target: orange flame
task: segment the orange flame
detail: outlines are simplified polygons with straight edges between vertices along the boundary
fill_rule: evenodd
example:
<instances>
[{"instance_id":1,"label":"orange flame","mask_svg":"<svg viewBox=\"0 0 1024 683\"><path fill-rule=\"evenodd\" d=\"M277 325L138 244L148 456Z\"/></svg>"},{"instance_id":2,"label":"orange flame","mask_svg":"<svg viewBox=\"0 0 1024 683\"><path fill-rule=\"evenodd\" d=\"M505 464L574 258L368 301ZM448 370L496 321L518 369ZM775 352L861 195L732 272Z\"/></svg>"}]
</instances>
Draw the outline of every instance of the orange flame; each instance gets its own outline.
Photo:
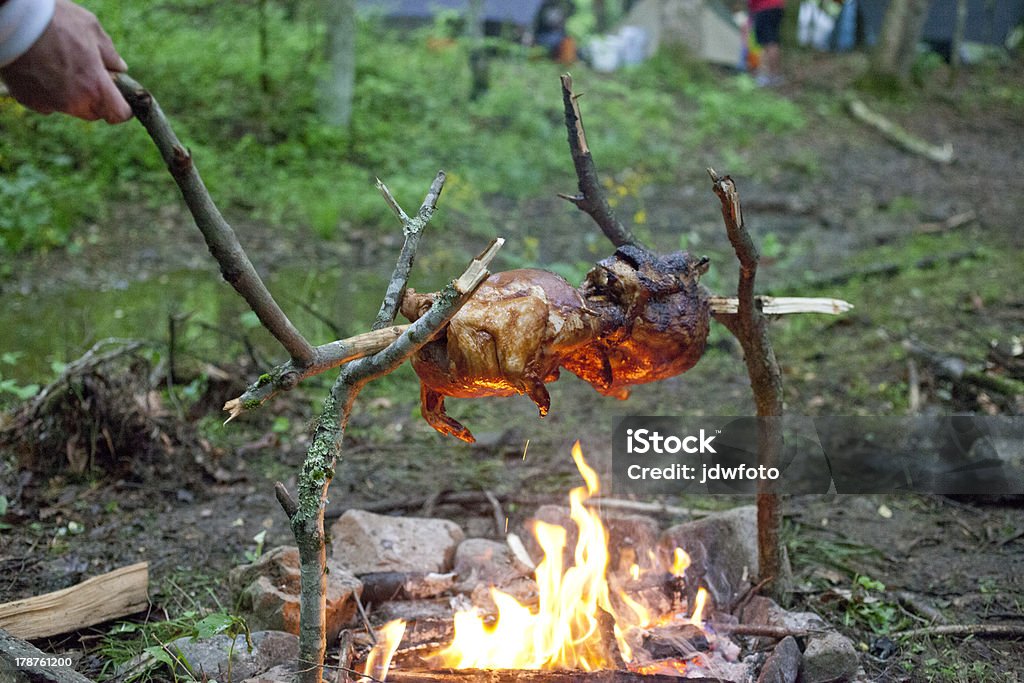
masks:
<instances>
[{"instance_id":1,"label":"orange flame","mask_svg":"<svg viewBox=\"0 0 1024 683\"><path fill-rule=\"evenodd\" d=\"M691 565L691 560L689 556L682 548L676 547L673 553L673 561L669 570L672 575L677 577L681 577L684 575L685 571Z\"/></svg>"},{"instance_id":2,"label":"orange flame","mask_svg":"<svg viewBox=\"0 0 1024 683\"><path fill-rule=\"evenodd\" d=\"M597 514L583 503L601 490L597 474L584 460L578 441L572 448L572 457L587 486L570 491L570 516L580 532L571 567L562 566L567 533L562 527L538 522L533 529L545 557L536 568L539 602L537 612L532 611L501 591L492 588L491 594L498 611L497 621L490 627L473 612L460 612L455 617L455 637L450 646L437 655L441 665L454 668L582 669L587 671L616 666L612 651L615 647L624 660L632 659L632 651L627 641L628 632L647 623L649 616L645 607L623 593L613 603L606 575L609 559L606 531Z\"/></svg>"},{"instance_id":3,"label":"orange flame","mask_svg":"<svg viewBox=\"0 0 1024 683\"><path fill-rule=\"evenodd\" d=\"M707 601L708 593L703 587L700 587L695 598L695 604L690 621L691 624L699 628L703 628L703 612Z\"/></svg>"},{"instance_id":4,"label":"orange flame","mask_svg":"<svg viewBox=\"0 0 1024 683\"><path fill-rule=\"evenodd\" d=\"M432 658L435 665L457 669L571 669L589 671L612 668L623 662L636 666L632 644L640 643L642 630L654 624L654 617L645 605L624 592L616 590L614 598L606 576L609 562L608 535L596 511L586 507L585 502L601 490L597 474L584 460L579 442L572 447L572 457L586 485L570 490L570 516L579 532L571 566L566 567L563 558L567 540L566 528L537 521L533 531L543 552L543 559L535 569L539 605L534 611L498 589L492 588L490 594L497 609L497 619L485 621L475 610L457 612L454 618L454 637L450 645ZM681 549L676 549L671 571L679 577L691 561ZM706 594L699 594L691 621L699 626ZM642 569L635 563L623 569L636 581ZM685 662L679 662L679 671L685 669Z\"/></svg>"},{"instance_id":5,"label":"orange flame","mask_svg":"<svg viewBox=\"0 0 1024 683\"><path fill-rule=\"evenodd\" d=\"M384 625L377 633L377 641L367 657L363 673L372 680L385 681L394 654L400 643L406 628L405 622L401 620L392 620Z\"/></svg>"}]
</instances>

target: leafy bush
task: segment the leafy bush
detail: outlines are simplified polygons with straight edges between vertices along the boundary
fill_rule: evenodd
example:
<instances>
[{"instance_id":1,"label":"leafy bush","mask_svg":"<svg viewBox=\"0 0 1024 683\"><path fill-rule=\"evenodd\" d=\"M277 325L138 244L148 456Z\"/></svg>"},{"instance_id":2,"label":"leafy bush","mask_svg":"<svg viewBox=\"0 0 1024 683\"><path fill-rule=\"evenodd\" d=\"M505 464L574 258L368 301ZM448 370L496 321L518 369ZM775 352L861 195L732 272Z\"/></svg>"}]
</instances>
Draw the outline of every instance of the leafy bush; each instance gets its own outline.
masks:
<instances>
[{"instance_id":1,"label":"leafy bush","mask_svg":"<svg viewBox=\"0 0 1024 683\"><path fill-rule=\"evenodd\" d=\"M352 126L348 131L328 126L318 117L318 84L325 68L320 56L324 27L311 8L268 3L265 22L271 48L264 64L258 50L259 12L254 4L185 0L156 4L93 0L85 2L102 20L131 67L130 73L153 92L194 157L218 205L282 226L307 226L324 238L336 237L343 222L390 225L391 216L372 188L374 176L384 179L398 197L420 197L439 167L450 171L445 210L474 214L474 229L488 231L486 205L491 194L520 199L571 181L558 80L561 67L513 45L494 51L489 92L470 103L467 46L449 37L445 26L396 35L370 20L359 23L357 77ZM147 200L154 204L178 202L157 154L139 125L88 124L62 116L37 117L6 101L0 109L0 200L16 209L0 217L0 250L38 249L67 244L71 227L84 219L101 221L110 202ZM681 54L666 53L633 70L610 76L590 74L576 80L586 95L588 132L602 168L639 172L654 181L667 179L694 146L711 135L733 145L745 141L756 129L782 133L803 125L797 108L739 78L708 78L709 70Z\"/></svg>"}]
</instances>

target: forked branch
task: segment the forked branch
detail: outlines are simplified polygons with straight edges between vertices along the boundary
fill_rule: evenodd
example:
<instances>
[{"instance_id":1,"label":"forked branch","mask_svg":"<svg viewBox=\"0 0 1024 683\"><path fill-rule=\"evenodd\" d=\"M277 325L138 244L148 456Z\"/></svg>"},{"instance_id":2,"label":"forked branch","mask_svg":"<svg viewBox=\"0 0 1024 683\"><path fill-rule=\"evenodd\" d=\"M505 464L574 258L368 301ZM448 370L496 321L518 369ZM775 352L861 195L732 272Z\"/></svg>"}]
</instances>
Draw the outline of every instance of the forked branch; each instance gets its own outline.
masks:
<instances>
[{"instance_id":1,"label":"forked branch","mask_svg":"<svg viewBox=\"0 0 1024 683\"><path fill-rule=\"evenodd\" d=\"M346 365L339 374L324 405L298 480L298 495L296 501L279 482L276 487L276 496L289 518L300 556L301 573L300 594L300 632L299 659L302 683L321 683L326 644L326 566L324 516L328 490L341 452L344 435L355 399L367 383L394 370L439 332L468 300L489 274L487 267L504 242L499 238L474 260L460 278L453 281L440 292L429 311L406 329L394 342L381 351Z\"/></svg>"},{"instance_id":2,"label":"forked branch","mask_svg":"<svg viewBox=\"0 0 1024 683\"><path fill-rule=\"evenodd\" d=\"M713 183L713 190L720 200L727 233L740 265L736 313L716 316L735 336L742 346L758 419L758 464L767 468L778 467L783 447L783 436L779 419L783 413L783 399L781 374L767 330L767 321L757 304L754 291L759 255L755 244L744 223L739 197L734 181L728 176L721 177L711 169L707 169ZM767 592L779 598L786 589L783 583L783 553L780 536L781 524L781 510L777 487L772 479L759 479L757 493L759 576L769 580Z\"/></svg>"},{"instance_id":3,"label":"forked branch","mask_svg":"<svg viewBox=\"0 0 1024 683\"><path fill-rule=\"evenodd\" d=\"M340 366L350 361L379 352L395 341L409 326L392 326L401 303L422 232L431 219L446 179L445 173L440 170L431 185L415 217L410 218L382 182L377 179L377 188L402 223L405 240L380 308L371 331L349 338L335 341L316 347L311 361L302 365L292 360L281 364L263 374L240 396L226 402L223 408L229 413L228 422L245 411L256 409L279 392L291 390L301 381Z\"/></svg>"}]
</instances>

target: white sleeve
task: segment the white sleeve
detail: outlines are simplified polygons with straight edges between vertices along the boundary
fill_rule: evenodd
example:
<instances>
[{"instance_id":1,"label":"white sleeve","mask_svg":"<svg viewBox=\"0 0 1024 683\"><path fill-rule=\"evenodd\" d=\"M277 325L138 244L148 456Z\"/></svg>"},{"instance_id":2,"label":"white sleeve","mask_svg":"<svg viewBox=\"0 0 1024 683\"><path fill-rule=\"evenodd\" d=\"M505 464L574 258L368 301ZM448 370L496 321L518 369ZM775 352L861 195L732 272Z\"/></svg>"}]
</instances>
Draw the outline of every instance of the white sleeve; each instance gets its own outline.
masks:
<instances>
[{"instance_id":1,"label":"white sleeve","mask_svg":"<svg viewBox=\"0 0 1024 683\"><path fill-rule=\"evenodd\" d=\"M49 25L54 13L55 0L7 0L0 5L0 67L5 66L24 54L40 37Z\"/></svg>"}]
</instances>

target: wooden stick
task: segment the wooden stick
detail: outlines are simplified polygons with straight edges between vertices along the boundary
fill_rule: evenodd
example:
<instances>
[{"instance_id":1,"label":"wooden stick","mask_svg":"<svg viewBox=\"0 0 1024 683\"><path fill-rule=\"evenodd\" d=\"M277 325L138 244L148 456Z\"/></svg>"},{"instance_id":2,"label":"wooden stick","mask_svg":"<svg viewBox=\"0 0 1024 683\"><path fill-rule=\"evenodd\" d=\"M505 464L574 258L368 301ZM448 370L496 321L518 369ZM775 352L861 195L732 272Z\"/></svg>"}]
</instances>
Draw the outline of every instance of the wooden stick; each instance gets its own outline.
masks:
<instances>
[{"instance_id":1,"label":"wooden stick","mask_svg":"<svg viewBox=\"0 0 1024 683\"><path fill-rule=\"evenodd\" d=\"M908 638L926 636L979 637L1010 640L1009 639L1024 638L1024 624L951 624L933 626L907 630L894 633L893 637Z\"/></svg>"},{"instance_id":2,"label":"wooden stick","mask_svg":"<svg viewBox=\"0 0 1024 683\"><path fill-rule=\"evenodd\" d=\"M847 312L854 306L845 300L821 297L785 297L755 296L756 305L764 315L781 315L803 313L818 313L836 315ZM711 296L709 301L712 314L736 314L739 309L739 299L735 297Z\"/></svg>"},{"instance_id":3,"label":"wooden stick","mask_svg":"<svg viewBox=\"0 0 1024 683\"><path fill-rule=\"evenodd\" d=\"M861 100L851 97L847 103L848 109L853 117L875 129L892 142L908 151L940 164L949 164L954 160L954 156L952 144L948 142L941 146L935 146L913 135L895 123L869 108Z\"/></svg>"},{"instance_id":4,"label":"wooden stick","mask_svg":"<svg viewBox=\"0 0 1024 683\"><path fill-rule=\"evenodd\" d=\"M41 638L73 631L144 610L148 605L148 562L140 562L84 581L76 585L57 591L0 605L0 627L17 637L27 639Z\"/></svg>"},{"instance_id":5,"label":"wooden stick","mask_svg":"<svg viewBox=\"0 0 1024 683\"><path fill-rule=\"evenodd\" d=\"M220 266L222 276L244 298L266 328L285 349L299 366L308 363L314 359L314 349L295 327L277 303L256 271L233 231L212 200L187 148L179 141L156 100L144 87L123 73L114 75L115 84L128 102L135 116L146 129L161 154L213 256Z\"/></svg>"},{"instance_id":6,"label":"wooden stick","mask_svg":"<svg viewBox=\"0 0 1024 683\"><path fill-rule=\"evenodd\" d=\"M729 329L742 346L758 418L767 418L758 421L758 464L766 468L778 467L783 447L783 436L780 421L775 419L783 415L783 394L781 372L768 334L766 317L759 308L754 293L755 281L760 254L745 225L735 182L728 176L720 176L710 167L708 171L713 183L713 191L718 197L727 234L740 266L737 294L737 314L716 315L716 319ZM787 589L779 579L782 575L781 508L776 482L762 478L757 484L756 500L758 528L759 576L774 578L768 584L769 595L780 600Z\"/></svg>"},{"instance_id":7,"label":"wooden stick","mask_svg":"<svg viewBox=\"0 0 1024 683\"><path fill-rule=\"evenodd\" d=\"M288 361L274 368L248 387L243 394L225 403L223 409L229 413L228 422L243 412L257 408L280 392L289 390L303 380L318 375L356 359L370 355L385 348L407 329L409 324L395 325L349 337L316 347L313 362L300 366L292 361ZM853 305L844 300L824 297L783 297L759 296L755 300L764 315L782 315L812 313L838 315L853 309ZM735 314L738 309L738 299L734 297L712 296L709 301L712 314Z\"/></svg>"},{"instance_id":8,"label":"wooden stick","mask_svg":"<svg viewBox=\"0 0 1024 683\"><path fill-rule=\"evenodd\" d=\"M568 73L561 76L561 83L566 127L568 132L568 142L578 181L579 192L575 195L558 195L571 202L581 210L590 215L605 235L616 247L628 244L639 246L643 246L635 236L616 216L602 191L595 164L587 143L578 102L578 96L572 91L572 78Z\"/></svg>"},{"instance_id":9,"label":"wooden stick","mask_svg":"<svg viewBox=\"0 0 1024 683\"><path fill-rule=\"evenodd\" d=\"M790 636L800 638L827 632L829 629L800 629L777 626L753 624L710 623L711 628L718 633L740 636L747 636L780 639Z\"/></svg>"},{"instance_id":10,"label":"wooden stick","mask_svg":"<svg viewBox=\"0 0 1024 683\"><path fill-rule=\"evenodd\" d=\"M487 267L504 241L498 237L470 264L465 273L438 293L430 309L385 349L344 366L326 399L298 478L296 506L284 505L299 550L301 575L300 588L299 679L300 683L321 683L326 651L326 559L324 517L328 489L342 450L342 443L355 399L366 384L395 370L440 331L471 297L476 288L490 275ZM394 277L404 279L406 274L397 268Z\"/></svg>"},{"instance_id":11,"label":"wooden stick","mask_svg":"<svg viewBox=\"0 0 1024 683\"><path fill-rule=\"evenodd\" d=\"M245 411L255 409L280 392L292 389L301 381L352 361L379 352L395 341L408 329L408 324L381 328L316 347L312 362L300 363L290 360L265 373L247 388L243 394L225 403L223 409L229 413L228 422Z\"/></svg>"}]
</instances>

